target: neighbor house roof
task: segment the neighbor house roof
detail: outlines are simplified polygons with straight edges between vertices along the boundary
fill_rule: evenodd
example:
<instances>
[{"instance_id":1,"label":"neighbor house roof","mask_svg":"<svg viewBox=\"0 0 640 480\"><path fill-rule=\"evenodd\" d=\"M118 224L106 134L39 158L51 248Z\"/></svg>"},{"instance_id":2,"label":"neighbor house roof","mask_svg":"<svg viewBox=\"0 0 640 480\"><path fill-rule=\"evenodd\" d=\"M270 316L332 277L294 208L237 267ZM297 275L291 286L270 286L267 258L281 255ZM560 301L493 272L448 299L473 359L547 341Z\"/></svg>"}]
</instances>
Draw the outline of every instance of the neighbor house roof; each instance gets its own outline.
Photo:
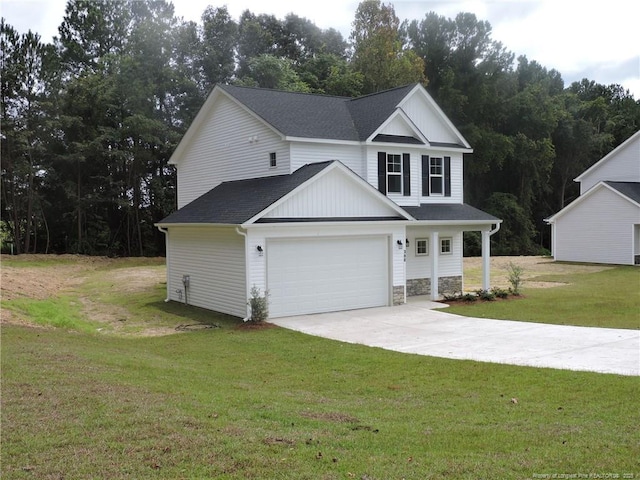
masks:
<instances>
[{"instance_id":1,"label":"neighbor house roof","mask_svg":"<svg viewBox=\"0 0 640 480\"><path fill-rule=\"evenodd\" d=\"M553 215L545 219L545 222L550 223L554 223L558 218L585 201L601 189L609 189L622 197L626 200L634 203L640 206L640 183L636 182L601 181L585 193L581 195L568 205Z\"/></svg>"},{"instance_id":2,"label":"neighbor house roof","mask_svg":"<svg viewBox=\"0 0 640 480\"><path fill-rule=\"evenodd\" d=\"M624 149L640 138L640 129L632 135L605 156L579 175L573 180L578 182L595 170L599 168L604 164L609 161L609 159L617 155L620 151Z\"/></svg>"},{"instance_id":3,"label":"neighbor house roof","mask_svg":"<svg viewBox=\"0 0 640 480\"><path fill-rule=\"evenodd\" d=\"M478 209L466 204L447 204L441 203L439 204L422 204L419 206L411 206L403 207L412 217L419 221L431 221L436 222L445 221L466 222L464 221L477 222L501 223L500 219Z\"/></svg>"},{"instance_id":4,"label":"neighbor house roof","mask_svg":"<svg viewBox=\"0 0 640 480\"><path fill-rule=\"evenodd\" d=\"M178 224L241 224L250 219L299 186L329 166L332 161L305 165L291 174L234 181L224 182L162 220L157 225Z\"/></svg>"},{"instance_id":5,"label":"neighbor house roof","mask_svg":"<svg viewBox=\"0 0 640 480\"><path fill-rule=\"evenodd\" d=\"M636 182L625 182L605 181L604 183L608 185L623 195L637 203L640 204L640 183Z\"/></svg>"}]
</instances>

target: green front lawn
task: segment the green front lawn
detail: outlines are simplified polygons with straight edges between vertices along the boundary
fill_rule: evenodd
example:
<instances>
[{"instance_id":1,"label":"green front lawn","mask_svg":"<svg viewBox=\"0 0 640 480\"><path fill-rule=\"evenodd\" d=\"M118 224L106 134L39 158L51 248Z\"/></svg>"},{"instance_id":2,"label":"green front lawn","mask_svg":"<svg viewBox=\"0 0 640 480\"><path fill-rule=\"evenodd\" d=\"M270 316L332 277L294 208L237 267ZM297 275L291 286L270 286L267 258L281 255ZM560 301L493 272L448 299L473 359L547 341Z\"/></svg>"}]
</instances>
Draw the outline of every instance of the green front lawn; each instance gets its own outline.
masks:
<instances>
[{"instance_id":1,"label":"green front lawn","mask_svg":"<svg viewBox=\"0 0 640 480\"><path fill-rule=\"evenodd\" d=\"M333 479L530 478L537 473L640 473L640 415L637 407L638 379L633 377L487 364L410 355L325 340L277 328L245 331L221 320L222 328L153 338L125 338L14 326L2 328L2 478L23 479L44 478L255 478Z\"/></svg>"},{"instance_id":2,"label":"green front lawn","mask_svg":"<svg viewBox=\"0 0 640 480\"><path fill-rule=\"evenodd\" d=\"M636 329L640 328L640 268L632 266L621 266L594 273L575 273L564 275L546 275L533 278L529 281L542 282L558 285L547 288L528 288L525 280L521 298L510 296L507 301L457 303L446 309L447 313L483 318L504 319L556 324L615 328Z\"/></svg>"},{"instance_id":3,"label":"green front lawn","mask_svg":"<svg viewBox=\"0 0 640 480\"><path fill-rule=\"evenodd\" d=\"M640 414L637 407L638 378L431 358L330 341L275 327L245 329L237 319L174 303L164 303L163 268L159 261L107 261L75 272L82 279L49 299L37 300L20 297L3 302L19 320L39 321L44 327L2 325L1 477L15 479L89 478L344 479L532 478L545 474L618 475L620 479L640 476ZM526 298L465 308L512 308L537 312L536 321L542 321L543 303L555 311L555 324L572 317L572 308L583 311L574 322L584 322L590 308L602 316L618 310L608 293L600 298L604 282L637 282L637 270L621 268L585 279L602 304L565 306L566 296L542 297L587 289L587 284L524 292ZM175 326L203 323L217 327L175 334ZM137 268L152 280L140 284ZM40 270L24 270L24 274L39 274ZM626 312L635 304L622 302ZM35 268L60 267L45 263Z\"/></svg>"}]
</instances>

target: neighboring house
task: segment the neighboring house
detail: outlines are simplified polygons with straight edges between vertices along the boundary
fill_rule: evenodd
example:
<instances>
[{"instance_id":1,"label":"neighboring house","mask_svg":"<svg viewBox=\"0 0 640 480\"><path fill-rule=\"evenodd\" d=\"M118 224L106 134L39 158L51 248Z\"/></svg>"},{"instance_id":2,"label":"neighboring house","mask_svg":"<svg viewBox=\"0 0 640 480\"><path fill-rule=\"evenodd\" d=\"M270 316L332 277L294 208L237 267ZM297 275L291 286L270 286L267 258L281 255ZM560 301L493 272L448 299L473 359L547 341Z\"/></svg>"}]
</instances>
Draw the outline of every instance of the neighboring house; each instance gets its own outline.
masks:
<instances>
[{"instance_id":1,"label":"neighboring house","mask_svg":"<svg viewBox=\"0 0 640 480\"><path fill-rule=\"evenodd\" d=\"M269 314L274 317L400 304L410 295L429 295L436 300L443 293L463 290L463 231L481 231L485 288L489 288L489 238L502 221L463 203L463 155L473 150L421 85L415 84L354 99L221 85L215 87L169 161L177 168L179 209L158 224L167 239L167 298L241 317L249 316L247 302L252 286L269 293Z\"/></svg>"},{"instance_id":2,"label":"neighboring house","mask_svg":"<svg viewBox=\"0 0 640 480\"><path fill-rule=\"evenodd\" d=\"M555 260L615 264L629 264L640 263L640 130L576 178L575 181L580 182L580 196L570 204L546 220L552 227L552 252Z\"/></svg>"}]
</instances>

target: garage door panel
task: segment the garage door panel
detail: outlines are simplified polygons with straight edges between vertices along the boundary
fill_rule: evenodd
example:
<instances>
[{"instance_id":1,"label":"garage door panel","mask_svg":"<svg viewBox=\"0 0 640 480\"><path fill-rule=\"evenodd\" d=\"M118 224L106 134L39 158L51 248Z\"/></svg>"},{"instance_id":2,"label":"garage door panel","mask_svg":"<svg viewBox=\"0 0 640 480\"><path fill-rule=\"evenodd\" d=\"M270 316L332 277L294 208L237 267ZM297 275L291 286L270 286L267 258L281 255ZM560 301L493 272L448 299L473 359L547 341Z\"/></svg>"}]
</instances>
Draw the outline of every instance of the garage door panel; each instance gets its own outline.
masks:
<instances>
[{"instance_id":1,"label":"garage door panel","mask_svg":"<svg viewBox=\"0 0 640 480\"><path fill-rule=\"evenodd\" d=\"M267 284L270 294L270 313L272 317L343 310L387 305L389 300L389 266L388 241L386 236L356 237L272 240L268 243L267 254Z\"/></svg>"}]
</instances>

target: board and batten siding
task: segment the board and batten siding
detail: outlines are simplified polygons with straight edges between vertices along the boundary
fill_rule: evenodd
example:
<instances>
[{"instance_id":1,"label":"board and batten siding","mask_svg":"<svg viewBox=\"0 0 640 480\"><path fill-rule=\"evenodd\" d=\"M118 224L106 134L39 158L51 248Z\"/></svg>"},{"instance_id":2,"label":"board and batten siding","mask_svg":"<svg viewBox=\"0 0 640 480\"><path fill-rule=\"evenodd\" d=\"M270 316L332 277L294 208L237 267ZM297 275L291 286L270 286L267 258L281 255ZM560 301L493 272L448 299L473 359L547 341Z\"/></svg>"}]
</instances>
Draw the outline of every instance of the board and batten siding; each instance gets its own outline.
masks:
<instances>
[{"instance_id":1,"label":"board and batten siding","mask_svg":"<svg viewBox=\"0 0 640 480\"><path fill-rule=\"evenodd\" d=\"M460 140L446 123L439 112L432 106L422 94L416 92L402 105L402 109L411 120L430 142L459 143Z\"/></svg>"},{"instance_id":2,"label":"board and batten siding","mask_svg":"<svg viewBox=\"0 0 640 480\"><path fill-rule=\"evenodd\" d=\"M243 179L286 174L290 173L289 150L288 144L274 131L223 94L219 95L208 115L204 120L176 163L178 183L178 209L212 189L222 182ZM276 152L277 164L276 168L270 167L270 152Z\"/></svg>"},{"instance_id":3,"label":"board and batten siding","mask_svg":"<svg viewBox=\"0 0 640 480\"><path fill-rule=\"evenodd\" d=\"M640 135L632 140L617 151L612 152L612 156L596 167L591 171L587 171L580 179L580 190L582 195L601 181L640 182Z\"/></svg>"},{"instance_id":4,"label":"board and batten siding","mask_svg":"<svg viewBox=\"0 0 640 480\"><path fill-rule=\"evenodd\" d=\"M407 238L409 241L409 246L407 249L407 264L406 268L407 280L414 279L429 278L431 275L431 246L429 243L429 251L428 255L416 255L416 239L429 239L430 244L430 236L434 229L417 227L412 229L411 227L407 229ZM453 248L452 254L441 254L438 258L438 277L463 276L463 256L462 252L463 242L463 233L459 230L437 230L439 233L439 239L446 238L452 238Z\"/></svg>"},{"instance_id":5,"label":"board and batten siding","mask_svg":"<svg viewBox=\"0 0 640 480\"><path fill-rule=\"evenodd\" d=\"M619 264L633 264L634 258L634 224L640 223L640 209L629 201L605 187L597 187L589 196L556 219L553 226L554 258L560 261L568 261Z\"/></svg>"},{"instance_id":6,"label":"board and batten siding","mask_svg":"<svg viewBox=\"0 0 640 480\"><path fill-rule=\"evenodd\" d=\"M358 145L342 145L330 143L321 143L297 142L293 141L290 146L291 172L296 170L307 164L317 163L334 160L338 160L357 174L364 178L365 173L364 169L365 163L362 147Z\"/></svg>"},{"instance_id":7,"label":"board and batten siding","mask_svg":"<svg viewBox=\"0 0 640 480\"><path fill-rule=\"evenodd\" d=\"M170 227L168 231L167 274L167 286L168 298L174 301L183 302L185 298L183 283L183 275L190 275L190 284L187 294L187 303L196 306L243 318L247 315L247 292L245 280L246 275L245 258L245 238L238 234L234 228L222 227Z\"/></svg>"},{"instance_id":8,"label":"board and batten siding","mask_svg":"<svg viewBox=\"0 0 640 480\"><path fill-rule=\"evenodd\" d=\"M266 214L264 218L322 218L345 217L395 217L399 214L389 206L383 203L383 197L376 201L376 192L371 187L356 179L348 176L338 169L333 169L314 182L307 185L293 196Z\"/></svg>"}]
</instances>

